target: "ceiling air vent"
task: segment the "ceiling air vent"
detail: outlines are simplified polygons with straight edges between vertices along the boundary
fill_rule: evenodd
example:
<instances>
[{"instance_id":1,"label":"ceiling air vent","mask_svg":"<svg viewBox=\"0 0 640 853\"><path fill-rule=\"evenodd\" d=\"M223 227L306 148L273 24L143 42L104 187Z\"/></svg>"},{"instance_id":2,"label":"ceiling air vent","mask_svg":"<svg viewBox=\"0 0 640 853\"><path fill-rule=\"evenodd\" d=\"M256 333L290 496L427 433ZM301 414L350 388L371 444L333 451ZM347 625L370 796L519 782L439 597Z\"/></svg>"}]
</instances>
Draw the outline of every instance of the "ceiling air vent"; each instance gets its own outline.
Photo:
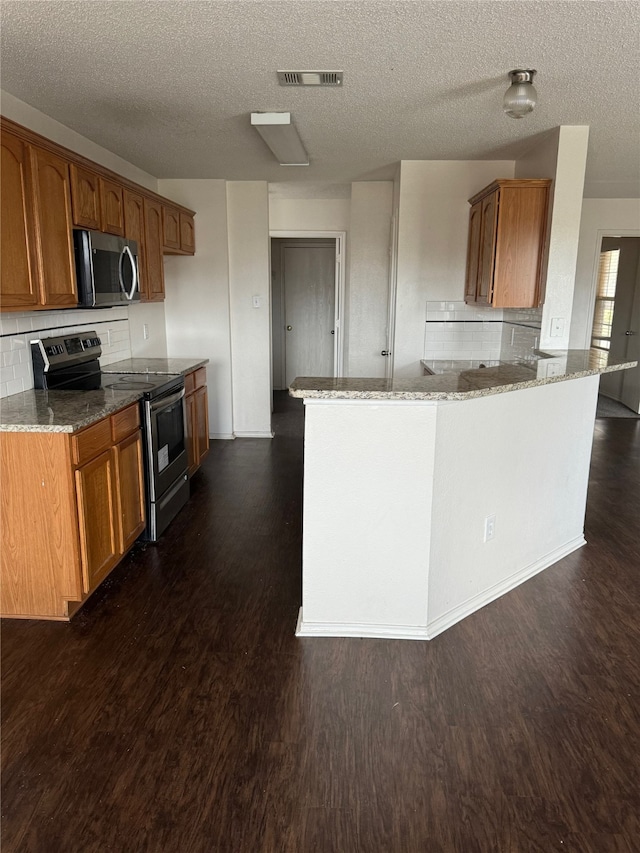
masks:
<instances>
[{"instance_id":1,"label":"ceiling air vent","mask_svg":"<svg viewBox=\"0 0 640 853\"><path fill-rule=\"evenodd\" d=\"M343 81L343 71L277 71L278 81L281 86L312 86L337 87L342 85Z\"/></svg>"}]
</instances>

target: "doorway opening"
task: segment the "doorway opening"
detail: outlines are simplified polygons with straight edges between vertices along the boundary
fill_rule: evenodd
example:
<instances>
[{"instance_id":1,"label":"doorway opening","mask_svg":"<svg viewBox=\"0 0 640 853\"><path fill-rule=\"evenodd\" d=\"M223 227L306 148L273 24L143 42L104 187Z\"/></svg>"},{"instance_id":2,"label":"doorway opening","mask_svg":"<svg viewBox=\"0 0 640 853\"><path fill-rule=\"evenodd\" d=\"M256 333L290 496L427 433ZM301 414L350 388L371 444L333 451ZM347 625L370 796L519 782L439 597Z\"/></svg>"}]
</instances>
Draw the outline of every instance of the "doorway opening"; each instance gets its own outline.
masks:
<instances>
[{"instance_id":1,"label":"doorway opening","mask_svg":"<svg viewBox=\"0 0 640 853\"><path fill-rule=\"evenodd\" d=\"M272 387L274 391L287 389L296 376L322 376L337 377L343 375L344 237L344 232L271 232Z\"/></svg>"},{"instance_id":2,"label":"doorway opening","mask_svg":"<svg viewBox=\"0 0 640 853\"><path fill-rule=\"evenodd\" d=\"M603 235L601 239L599 259L594 287L590 347L607 351L615 360L638 360L640 356L640 236L611 236ZM640 413L640 364L637 368L601 375L600 394L620 403L636 413Z\"/></svg>"}]
</instances>

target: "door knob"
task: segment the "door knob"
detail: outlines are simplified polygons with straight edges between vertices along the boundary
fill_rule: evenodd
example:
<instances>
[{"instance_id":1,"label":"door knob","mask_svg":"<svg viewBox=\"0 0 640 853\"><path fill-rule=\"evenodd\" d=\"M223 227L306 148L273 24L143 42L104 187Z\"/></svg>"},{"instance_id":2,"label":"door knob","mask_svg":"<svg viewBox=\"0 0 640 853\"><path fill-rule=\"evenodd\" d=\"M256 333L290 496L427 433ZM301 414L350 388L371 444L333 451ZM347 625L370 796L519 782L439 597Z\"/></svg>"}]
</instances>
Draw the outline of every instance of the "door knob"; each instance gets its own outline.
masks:
<instances>
[{"instance_id":1,"label":"door knob","mask_svg":"<svg viewBox=\"0 0 640 853\"><path fill-rule=\"evenodd\" d=\"M286 329L288 330L286 331L290 331L292 330L292 326L291 325L287 325Z\"/></svg>"},{"instance_id":2,"label":"door knob","mask_svg":"<svg viewBox=\"0 0 640 853\"><path fill-rule=\"evenodd\" d=\"M334 330L331 330L330 334L333 335L334 335Z\"/></svg>"},{"instance_id":3,"label":"door knob","mask_svg":"<svg viewBox=\"0 0 640 853\"><path fill-rule=\"evenodd\" d=\"M390 356L391 352L386 350L382 350L381 353L381 355L386 357Z\"/></svg>"},{"instance_id":4,"label":"door knob","mask_svg":"<svg viewBox=\"0 0 640 853\"><path fill-rule=\"evenodd\" d=\"M627 330L625 333L626 336L631 336L635 335L635 332L631 330Z\"/></svg>"}]
</instances>

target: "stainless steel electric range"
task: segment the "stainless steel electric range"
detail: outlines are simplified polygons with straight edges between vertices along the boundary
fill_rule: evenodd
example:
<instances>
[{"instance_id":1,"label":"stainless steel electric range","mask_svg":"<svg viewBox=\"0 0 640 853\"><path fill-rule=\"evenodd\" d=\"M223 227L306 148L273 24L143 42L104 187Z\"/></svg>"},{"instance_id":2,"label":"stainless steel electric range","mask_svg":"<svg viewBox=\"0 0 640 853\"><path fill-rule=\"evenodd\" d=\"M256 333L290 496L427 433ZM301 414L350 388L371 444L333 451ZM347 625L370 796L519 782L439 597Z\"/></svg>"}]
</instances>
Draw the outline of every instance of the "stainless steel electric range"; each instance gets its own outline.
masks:
<instances>
[{"instance_id":1,"label":"stainless steel electric range","mask_svg":"<svg viewBox=\"0 0 640 853\"><path fill-rule=\"evenodd\" d=\"M141 392L141 417L144 449L147 526L142 538L155 542L189 498L189 488L184 399L184 379L183 375L131 374L108 373L102 370L99 359L102 354L101 341L95 331L88 331L81 334L64 335L31 341L35 389L62 391L84 391L104 389Z\"/></svg>"}]
</instances>

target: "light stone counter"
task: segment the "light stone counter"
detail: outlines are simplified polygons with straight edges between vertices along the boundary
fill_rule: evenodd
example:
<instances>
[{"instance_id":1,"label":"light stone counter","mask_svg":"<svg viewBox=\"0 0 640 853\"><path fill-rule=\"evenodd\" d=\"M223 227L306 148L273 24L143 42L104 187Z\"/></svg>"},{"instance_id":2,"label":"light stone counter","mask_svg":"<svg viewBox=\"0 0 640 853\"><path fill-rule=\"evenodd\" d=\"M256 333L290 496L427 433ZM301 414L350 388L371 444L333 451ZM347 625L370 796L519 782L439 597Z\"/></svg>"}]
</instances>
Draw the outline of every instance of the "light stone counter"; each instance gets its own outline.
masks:
<instances>
[{"instance_id":1,"label":"light stone counter","mask_svg":"<svg viewBox=\"0 0 640 853\"><path fill-rule=\"evenodd\" d=\"M141 400L141 391L117 391L108 389L85 391L57 391L31 390L3 398L0 402L0 432L45 432L68 433L74 432L99 420L131 403Z\"/></svg>"},{"instance_id":2,"label":"light stone counter","mask_svg":"<svg viewBox=\"0 0 640 853\"><path fill-rule=\"evenodd\" d=\"M162 375L179 374L184 375L208 363L210 359L168 358L134 358L123 360L100 367L104 373L158 374Z\"/></svg>"},{"instance_id":3,"label":"light stone counter","mask_svg":"<svg viewBox=\"0 0 640 853\"><path fill-rule=\"evenodd\" d=\"M430 375L407 379L297 377L288 389L291 396L308 399L431 400L464 400L549 384L634 367L638 362L611 361L606 353L594 350L546 351L547 357L519 363L507 362L490 362L488 367L479 368L476 362L444 362L446 372ZM435 363L430 361L423 364L430 370Z\"/></svg>"}]
</instances>

